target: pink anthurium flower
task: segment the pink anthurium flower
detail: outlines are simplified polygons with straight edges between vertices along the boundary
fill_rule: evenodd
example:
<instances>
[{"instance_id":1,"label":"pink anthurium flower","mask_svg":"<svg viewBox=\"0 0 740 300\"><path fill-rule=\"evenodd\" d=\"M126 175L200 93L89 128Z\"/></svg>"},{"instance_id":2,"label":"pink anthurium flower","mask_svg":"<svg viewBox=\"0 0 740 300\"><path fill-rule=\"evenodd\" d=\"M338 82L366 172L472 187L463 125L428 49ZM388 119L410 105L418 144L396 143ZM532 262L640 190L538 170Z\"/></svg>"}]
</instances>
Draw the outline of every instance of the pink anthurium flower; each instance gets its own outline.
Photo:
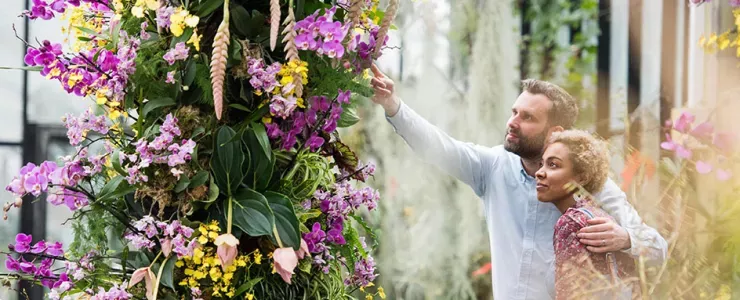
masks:
<instances>
[{"instance_id":1,"label":"pink anthurium flower","mask_svg":"<svg viewBox=\"0 0 740 300\"><path fill-rule=\"evenodd\" d=\"M145 267L136 270L133 274L130 281L128 285L129 288L137 284L143 279L146 285L146 293L147 299L153 300L154 296L154 287L156 284L156 277L153 271L149 267Z\"/></svg>"},{"instance_id":2,"label":"pink anthurium flower","mask_svg":"<svg viewBox=\"0 0 740 300\"><path fill-rule=\"evenodd\" d=\"M168 238L161 241L161 246L163 254L167 257L170 255L172 248L172 240Z\"/></svg>"}]
</instances>

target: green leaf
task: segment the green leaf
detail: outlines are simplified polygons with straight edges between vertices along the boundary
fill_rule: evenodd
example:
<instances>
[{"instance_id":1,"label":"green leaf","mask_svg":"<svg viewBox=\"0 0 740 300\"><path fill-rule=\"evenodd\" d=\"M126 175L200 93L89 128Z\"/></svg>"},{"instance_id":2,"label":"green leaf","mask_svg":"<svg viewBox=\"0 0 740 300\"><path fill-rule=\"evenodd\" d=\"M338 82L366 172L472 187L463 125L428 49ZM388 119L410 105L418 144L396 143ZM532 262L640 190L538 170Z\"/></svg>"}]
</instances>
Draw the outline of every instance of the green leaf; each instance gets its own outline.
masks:
<instances>
[{"instance_id":1,"label":"green leaf","mask_svg":"<svg viewBox=\"0 0 740 300\"><path fill-rule=\"evenodd\" d=\"M190 180L190 182L188 186L190 188L194 188L203 185L207 182L209 177L208 174L210 174L206 171L200 171L194 176Z\"/></svg>"},{"instance_id":2,"label":"green leaf","mask_svg":"<svg viewBox=\"0 0 740 300\"><path fill-rule=\"evenodd\" d=\"M291 247L295 250L298 250L300 246L300 236L299 223L294 210L292 202L285 196L281 194L269 191L264 194L275 216L275 225L279 239L282 243L282 247Z\"/></svg>"},{"instance_id":3,"label":"green leaf","mask_svg":"<svg viewBox=\"0 0 740 300\"><path fill-rule=\"evenodd\" d=\"M193 138L197 137L202 134L205 133L205 128L202 126L198 126L193 132L191 136L191 138Z\"/></svg>"},{"instance_id":4,"label":"green leaf","mask_svg":"<svg viewBox=\"0 0 740 300\"><path fill-rule=\"evenodd\" d=\"M261 119L263 116L269 112L269 106L267 105L263 105L263 106L255 110L243 121L241 122L247 123L251 123Z\"/></svg>"},{"instance_id":5,"label":"green leaf","mask_svg":"<svg viewBox=\"0 0 740 300\"><path fill-rule=\"evenodd\" d=\"M183 32L179 37L173 37L170 46L172 48L176 47L177 44L181 42L186 42L189 40L193 33L193 28L186 28Z\"/></svg>"},{"instance_id":6,"label":"green leaf","mask_svg":"<svg viewBox=\"0 0 740 300\"><path fill-rule=\"evenodd\" d=\"M218 131L214 148L214 152L211 161L212 168L216 183L222 191L225 191L227 195L231 196L236 190L243 178L245 173L243 167L245 160L245 156L241 146L241 142L234 140L236 133L233 129L227 126L223 126Z\"/></svg>"},{"instance_id":7,"label":"green leaf","mask_svg":"<svg viewBox=\"0 0 740 300\"><path fill-rule=\"evenodd\" d=\"M180 180L177 183L174 189L175 194L176 193L179 193L185 190L188 186L190 182L190 180L185 176L181 176Z\"/></svg>"},{"instance_id":8,"label":"green leaf","mask_svg":"<svg viewBox=\"0 0 740 300\"><path fill-rule=\"evenodd\" d=\"M123 176L128 176L127 172L123 169L120 163L120 152L118 151L114 151L111 155L111 162L112 166L116 172Z\"/></svg>"},{"instance_id":9,"label":"green leaf","mask_svg":"<svg viewBox=\"0 0 740 300\"><path fill-rule=\"evenodd\" d=\"M301 212L297 213L298 218L300 223L305 223L307 220L315 218L321 215L322 212L318 209L311 209L305 212Z\"/></svg>"},{"instance_id":10,"label":"green leaf","mask_svg":"<svg viewBox=\"0 0 740 300\"><path fill-rule=\"evenodd\" d=\"M238 288L232 298L233 299L244 293L249 290L253 287L263 279L262 277L256 277L258 278L254 278L243 284Z\"/></svg>"},{"instance_id":11,"label":"green leaf","mask_svg":"<svg viewBox=\"0 0 740 300\"><path fill-rule=\"evenodd\" d=\"M251 18L248 24L249 31L247 37L252 39L256 38L259 34L256 30L263 28L269 28L269 26L265 26L266 19L264 15L260 12L256 10L251 10Z\"/></svg>"},{"instance_id":12,"label":"green leaf","mask_svg":"<svg viewBox=\"0 0 740 300\"><path fill-rule=\"evenodd\" d=\"M73 26L77 29L85 33L98 37L100 37L100 35L95 31L89 28L84 27L80 26Z\"/></svg>"},{"instance_id":13,"label":"green leaf","mask_svg":"<svg viewBox=\"0 0 740 300\"><path fill-rule=\"evenodd\" d=\"M251 110L245 106L240 104L234 103L230 104L229 103L229 108L230 107L241 110L247 112L251 112Z\"/></svg>"},{"instance_id":14,"label":"green leaf","mask_svg":"<svg viewBox=\"0 0 740 300\"><path fill-rule=\"evenodd\" d=\"M98 194L98 201L104 201L117 198L124 195L135 191L135 187L129 185L128 182L124 181L124 177L119 175L110 180L100 191Z\"/></svg>"},{"instance_id":15,"label":"green leaf","mask_svg":"<svg viewBox=\"0 0 740 300\"><path fill-rule=\"evenodd\" d=\"M174 265L175 267L176 256L173 255L168 258L164 265L164 267L160 280L161 284L174 290L175 288L173 281Z\"/></svg>"},{"instance_id":16,"label":"green leaf","mask_svg":"<svg viewBox=\"0 0 740 300\"><path fill-rule=\"evenodd\" d=\"M267 137L266 129L264 125L260 123L253 123L252 128L257 140L263 151L266 158L270 158L272 152L268 136Z\"/></svg>"},{"instance_id":17,"label":"green leaf","mask_svg":"<svg viewBox=\"0 0 740 300\"><path fill-rule=\"evenodd\" d=\"M235 5L231 10L231 17L233 20L231 23L238 33L242 36L247 36L250 30L248 25L251 18L247 10L243 6L239 5Z\"/></svg>"},{"instance_id":18,"label":"green leaf","mask_svg":"<svg viewBox=\"0 0 740 300\"><path fill-rule=\"evenodd\" d=\"M191 86L195 78L196 74L196 64L195 60L191 59L190 58L186 67L185 72L184 78L182 80L182 84L186 86Z\"/></svg>"},{"instance_id":19,"label":"green leaf","mask_svg":"<svg viewBox=\"0 0 740 300\"><path fill-rule=\"evenodd\" d=\"M213 176L211 176L210 179L209 192L207 201L210 203L214 202L217 199L220 192L219 188L217 184L215 184Z\"/></svg>"},{"instance_id":20,"label":"green leaf","mask_svg":"<svg viewBox=\"0 0 740 300\"><path fill-rule=\"evenodd\" d=\"M224 0L208 0L199 5L195 10L199 17L203 18L209 15L224 4Z\"/></svg>"},{"instance_id":21,"label":"green leaf","mask_svg":"<svg viewBox=\"0 0 740 300\"><path fill-rule=\"evenodd\" d=\"M174 100L170 98L158 98L156 99L151 99L146 103L144 105L142 109L142 111L141 118L147 119L146 118L146 116L152 111L158 108L175 105L176 104L175 100Z\"/></svg>"},{"instance_id":22,"label":"green leaf","mask_svg":"<svg viewBox=\"0 0 740 300\"><path fill-rule=\"evenodd\" d=\"M354 107L349 106L344 108L337 123L337 127L344 128L349 127L357 123L360 119Z\"/></svg>"},{"instance_id":23,"label":"green leaf","mask_svg":"<svg viewBox=\"0 0 740 300\"><path fill-rule=\"evenodd\" d=\"M111 45L113 47L118 47L118 43L120 35L121 27L122 29L123 22L118 22L114 29L112 30Z\"/></svg>"},{"instance_id":24,"label":"green leaf","mask_svg":"<svg viewBox=\"0 0 740 300\"><path fill-rule=\"evenodd\" d=\"M242 188L234 195L233 202L233 224L252 237L268 235L272 234L275 218L271 209L265 196L249 188Z\"/></svg>"},{"instance_id":25,"label":"green leaf","mask_svg":"<svg viewBox=\"0 0 740 300\"><path fill-rule=\"evenodd\" d=\"M378 238L374 231L373 230L361 217L357 215L352 215L353 219L363 228L365 232L370 238L373 242L371 246L371 250L375 250L379 244L378 243Z\"/></svg>"},{"instance_id":26,"label":"green leaf","mask_svg":"<svg viewBox=\"0 0 740 300\"><path fill-rule=\"evenodd\" d=\"M250 154L252 168L247 173L244 179L244 182L251 187L259 191L265 190L271 181L274 168L275 159L269 144L269 140L264 140L260 141L260 138L253 128L249 128L244 132L243 139L244 143L249 150ZM258 131L263 130L262 137L267 138L264 128L260 123Z\"/></svg>"}]
</instances>

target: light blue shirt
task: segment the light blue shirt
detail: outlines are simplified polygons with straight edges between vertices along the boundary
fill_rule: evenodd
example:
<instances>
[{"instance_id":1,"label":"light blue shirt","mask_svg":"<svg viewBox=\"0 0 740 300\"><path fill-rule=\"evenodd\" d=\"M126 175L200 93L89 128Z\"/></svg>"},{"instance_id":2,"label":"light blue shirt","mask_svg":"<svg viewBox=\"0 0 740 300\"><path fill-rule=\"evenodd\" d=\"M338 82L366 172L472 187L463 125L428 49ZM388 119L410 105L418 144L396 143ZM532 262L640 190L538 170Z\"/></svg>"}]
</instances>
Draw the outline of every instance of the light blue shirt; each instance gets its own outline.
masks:
<instances>
[{"instance_id":1,"label":"light blue shirt","mask_svg":"<svg viewBox=\"0 0 740 300\"><path fill-rule=\"evenodd\" d=\"M444 171L469 185L483 201L490 242L494 299L554 299L554 262L553 240L554 226L561 214L553 204L539 202L536 197L535 179L526 173L518 156L507 151L501 145L491 148L455 140L431 124L402 102L398 114L387 118L395 130L422 159L436 165ZM634 256L644 255L652 263L664 262L667 243L656 230L644 224L635 210L626 200L626 196L612 180L608 180L602 191L594 195L602 206L630 235L632 247L625 251Z\"/></svg>"}]
</instances>

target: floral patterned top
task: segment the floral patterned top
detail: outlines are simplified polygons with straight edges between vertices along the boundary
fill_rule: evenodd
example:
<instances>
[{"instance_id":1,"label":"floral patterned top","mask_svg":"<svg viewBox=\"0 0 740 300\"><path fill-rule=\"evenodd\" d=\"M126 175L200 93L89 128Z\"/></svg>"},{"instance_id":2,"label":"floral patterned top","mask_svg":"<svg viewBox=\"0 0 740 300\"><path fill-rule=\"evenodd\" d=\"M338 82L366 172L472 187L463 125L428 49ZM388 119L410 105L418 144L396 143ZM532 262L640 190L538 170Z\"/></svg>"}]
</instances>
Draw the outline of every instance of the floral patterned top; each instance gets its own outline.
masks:
<instances>
[{"instance_id":1,"label":"floral patterned top","mask_svg":"<svg viewBox=\"0 0 740 300\"><path fill-rule=\"evenodd\" d=\"M555 256L555 287L556 299L572 299L582 291L607 286L611 283L611 269L605 253L593 253L587 250L586 245L580 243L577 234L581 228L587 226L587 219L598 217L604 217L614 220L607 213L590 202L585 200L581 200L563 214L555 224L553 241ZM619 252L612 252L616 262L617 272L621 280L635 276L635 262L627 253ZM604 275L601 279L593 273L595 271ZM632 293L627 298L633 298L636 293ZM631 285L622 289L632 290ZM584 297L593 298L593 295L584 295ZM587 267L590 263L592 268Z\"/></svg>"}]
</instances>

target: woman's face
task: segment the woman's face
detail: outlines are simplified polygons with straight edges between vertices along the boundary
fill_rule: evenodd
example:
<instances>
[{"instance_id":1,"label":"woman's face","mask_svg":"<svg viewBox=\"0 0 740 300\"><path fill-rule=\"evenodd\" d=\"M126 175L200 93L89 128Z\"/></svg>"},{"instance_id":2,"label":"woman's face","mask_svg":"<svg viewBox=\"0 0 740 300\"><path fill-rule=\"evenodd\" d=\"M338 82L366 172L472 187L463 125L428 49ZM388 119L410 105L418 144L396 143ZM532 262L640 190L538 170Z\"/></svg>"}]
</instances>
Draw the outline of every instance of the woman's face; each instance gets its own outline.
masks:
<instances>
[{"instance_id":1,"label":"woman's face","mask_svg":"<svg viewBox=\"0 0 740 300\"><path fill-rule=\"evenodd\" d=\"M537 182L536 188L538 200L542 202L550 202L562 199L568 196L572 193L565 189L565 185L571 181L576 180L573 170L572 162L569 156L569 150L563 143L552 143L544 151L541 168L535 174Z\"/></svg>"}]
</instances>

